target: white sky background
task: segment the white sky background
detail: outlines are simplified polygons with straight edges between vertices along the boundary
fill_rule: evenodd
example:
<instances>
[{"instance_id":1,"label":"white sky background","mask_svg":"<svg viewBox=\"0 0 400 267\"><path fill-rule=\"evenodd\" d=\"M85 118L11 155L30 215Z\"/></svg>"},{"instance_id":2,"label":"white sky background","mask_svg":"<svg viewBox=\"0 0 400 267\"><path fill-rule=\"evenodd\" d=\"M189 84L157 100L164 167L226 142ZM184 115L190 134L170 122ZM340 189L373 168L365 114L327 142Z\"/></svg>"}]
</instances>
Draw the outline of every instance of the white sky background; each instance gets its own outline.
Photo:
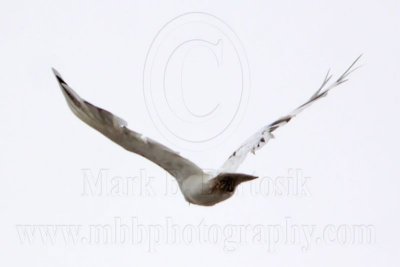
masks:
<instances>
[{"instance_id":1,"label":"white sky background","mask_svg":"<svg viewBox=\"0 0 400 267\"><path fill-rule=\"evenodd\" d=\"M398 1L338 1L327 3L320 1L244 1L240 4L232 1L207 2L191 1L85 1L4 1L0 4L0 112L1 116L0 167L0 261L3 266L131 266L152 265L197 266L222 264L232 266L399 266L399 240L400 236L398 154L400 83L399 66L400 54L399 49L400 5ZM223 20L236 33L247 56L251 92L241 121L220 140L199 146L166 137L160 124L153 124L145 104L143 89L143 71L147 53L154 37L166 22L186 12L206 12ZM213 207L188 206L181 194L164 189L176 183L161 168L138 156L124 151L78 120L69 110L50 69L54 66L82 97L123 117L132 128L177 150L204 168L217 168L235 148L257 129L305 101L320 84L328 68L338 75L361 53L365 54L361 61L363 67L350 76L350 80L276 133L277 137L255 156L250 156L240 168L241 172L254 173L269 181L281 176L287 176L291 169L299 169L307 178L303 194L250 191L262 187L261 180L243 185L238 195ZM132 217L144 225L145 236L152 229L150 225L158 225L161 237L144 238L141 242L116 244L110 241L97 244L81 237L76 243L64 241L61 235L56 235L54 242L43 242L38 233L31 244L18 235L18 225L81 225L84 233L92 224L113 225L116 218L128 223ZM220 89L238 77L229 74L233 67L226 64L234 54L225 53L219 66L222 76L215 75L215 62L199 55L205 51L194 47L185 72L187 97L199 111L211 103L225 104ZM294 244L286 243L281 233L271 246L256 240L252 231L258 225L284 225L286 220L293 226L314 226L320 233L327 225L338 226L370 225L374 230L374 243L352 244L349 236L335 240L314 240L305 248L307 241L300 235ZM100 196L83 196L85 177L82 169L88 169L96 175L101 168L108 169L110 177L138 177L142 170L156 179L150 183L151 196L141 193L107 196L107 190ZM167 242L163 236L174 235L165 225L168 220L177 225L180 236L187 226L197 229L198 224L208 224L199 230L202 235L211 235L216 228L226 232L214 242L188 234L194 241ZM242 236L225 234L236 226L249 225L249 230ZM197 93L200 82L205 93ZM208 125L203 132L213 130Z\"/></svg>"}]
</instances>

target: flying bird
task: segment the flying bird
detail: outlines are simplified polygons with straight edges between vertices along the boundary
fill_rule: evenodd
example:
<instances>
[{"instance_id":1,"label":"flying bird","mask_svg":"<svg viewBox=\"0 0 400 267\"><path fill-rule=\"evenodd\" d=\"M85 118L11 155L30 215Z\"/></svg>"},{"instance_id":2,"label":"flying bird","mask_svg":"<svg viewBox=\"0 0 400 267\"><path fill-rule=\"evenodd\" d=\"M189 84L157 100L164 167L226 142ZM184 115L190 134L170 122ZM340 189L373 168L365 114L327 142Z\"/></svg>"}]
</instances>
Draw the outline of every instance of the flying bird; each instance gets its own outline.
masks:
<instances>
[{"instance_id":1,"label":"flying bird","mask_svg":"<svg viewBox=\"0 0 400 267\"><path fill-rule=\"evenodd\" d=\"M122 119L108 111L92 104L82 98L71 88L53 67L53 71L68 105L74 114L84 122L127 150L140 155L163 168L175 178L184 197L190 203L205 206L212 206L231 197L239 184L259 177L235 172L250 152L254 154L272 139L276 130L290 121L298 114L313 103L327 95L329 91L347 81L350 74L357 69L356 64L361 55L346 69L346 71L330 84L332 76L328 71L320 87L307 101L288 114L263 127L244 142L239 148L235 150L216 172L207 172L188 159L183 157L177 152L127 127L127 123Z\"/></svg>"}]
</instances>

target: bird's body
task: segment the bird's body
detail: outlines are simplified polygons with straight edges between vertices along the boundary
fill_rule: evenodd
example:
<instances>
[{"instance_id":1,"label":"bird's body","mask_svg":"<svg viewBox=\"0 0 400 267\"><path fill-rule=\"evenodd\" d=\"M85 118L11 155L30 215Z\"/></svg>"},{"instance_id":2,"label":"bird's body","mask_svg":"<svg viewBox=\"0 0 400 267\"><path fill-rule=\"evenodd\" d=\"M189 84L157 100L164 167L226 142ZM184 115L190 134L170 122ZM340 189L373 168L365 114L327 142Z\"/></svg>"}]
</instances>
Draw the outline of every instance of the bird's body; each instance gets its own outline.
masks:
<instances>
[{"instance_id":1,"label":"bird's body","mask_svg":"<svg viewBox=\"0 0 400 267\"><path fill-rule=\"evenodd\" d=\"M229 197L228 194L230 193L222 194L212 194L212 186L210 181L213 177L209 174L206 173L202 175L193 175L182 181L180 185L180 189L187 202L191 203L207 206L213 205L213 203L217 203L224 200Z\"/></svg>"},{"instance_id":2,"label":"bird's body","mask_svg":"<svg viewBox=\"0 0 400 267\"><path fill-rule=\"evenodd\" d=\"M223 173L219 175L215 176L211 173L205 173L202 175L193 175L182 181L180 188L186 200L191 203L199 205L207 206L211 206L215 204L225 200L229 198L233 195L236 188L240 183L251 180L257 178L257 176L235 173Z\"/></svg>"},{"instance_id":3,"label":"bird's body","mask_svg":"<svg viewBox=\"0 0 400 267\"><path fill-rule=\"evenodd\" d=\"M251 151L253 154L257 150L262 148L273 136L274 131L287 123L300 112L317 100L327 95L328 91L346 81L349 74L354 71L353 67L359 58L353 63L335 82L328 86L327 84L331 78L328 72L322 85L312 96L309 100L287 115L262 128L235 151L231 155L217 172L213 173L206 172L188 159L183 157L176 152L161 144L154 140L132 130L127 127L127 123L122 119L108 111L98 107L90 103L83 99L65 82L57 71L53 69L55 75L70 108L75 115L87 124L127 150L140 155L152 161L164 169L176 178L180 189L185 199L190 203L205 206L212 206L231 197L234 193L236 188L240 183L252 180L258 177L252 175L236 173L237 169Z\"/></svg>"}]
</instances>

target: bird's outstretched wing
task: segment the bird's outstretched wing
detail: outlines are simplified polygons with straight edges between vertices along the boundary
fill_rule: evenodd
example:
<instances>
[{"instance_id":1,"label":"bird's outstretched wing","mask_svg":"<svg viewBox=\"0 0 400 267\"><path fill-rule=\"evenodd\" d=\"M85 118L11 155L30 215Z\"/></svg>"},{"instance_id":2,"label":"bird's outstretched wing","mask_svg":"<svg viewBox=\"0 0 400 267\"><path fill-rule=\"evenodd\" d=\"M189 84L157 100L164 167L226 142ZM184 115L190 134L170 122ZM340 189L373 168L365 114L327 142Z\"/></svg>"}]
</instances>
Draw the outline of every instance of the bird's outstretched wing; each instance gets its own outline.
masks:
<instances>
[{"instance_id":1,"label":"bird's outstretched wing","mask_svg":"<svg viewBox=\"0 0 400 267\"><path fill-rule=\"evenodd\" d=\"M185 158L181 157L178 153L155 141L127 128L127 123L122 119L116 116L108 111L91 104L80 97L63 79L54 68L53 71L70 108L75 115L83 121L113 141L127 150L143 156L166 170L180 182L191 175L203 174L202 169L192 162Z\"/></svg>"},{"instance_id":2,"label":"bird's outstretched wing","mask_svg":"<svg viewBox=\"0 0 400 267\"><path fill-rule=\"evenodd\" d=\"M329 70L322 84L318 90L312 95L310 99L287 115L282 117L278 119L272 123L264 127L257 132L253 135L244 143L236 150L231 155L224 163L218 172L235 172L240 165L245 159L249 152L255 153L255 151L261 149L270 139L274 137L273 132L280 127L286 124L293 118L302 111L316 101L327 95L330 90L347 81L348 76L359 67L355 67L356 62L360 59L361 54L348 68L338 79L329 85L328 84L332 77L329 72Z\"/></svg>"}]
</instances>

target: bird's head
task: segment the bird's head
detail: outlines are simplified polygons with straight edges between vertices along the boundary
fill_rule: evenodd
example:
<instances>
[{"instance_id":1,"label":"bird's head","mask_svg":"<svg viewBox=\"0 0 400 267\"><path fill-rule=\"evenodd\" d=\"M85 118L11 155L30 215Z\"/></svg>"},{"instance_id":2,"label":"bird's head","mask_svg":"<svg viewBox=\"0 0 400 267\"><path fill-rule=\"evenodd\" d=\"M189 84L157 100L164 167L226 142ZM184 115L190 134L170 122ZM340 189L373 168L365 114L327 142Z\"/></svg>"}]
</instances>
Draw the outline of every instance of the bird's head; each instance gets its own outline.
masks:
<instances>
[{"instance_id":1,"label":"bird's head","mask_svg":"<svg viewBox=\"0 0 400 267\"><path fill-rule=\"evenodd\" d=\"M211 190L212 193L216 193L233 194L238 185L244 182L253 180L254 179L259 178L256 176L239 173L222 173L210 180Z\"/></svg>"}]
</instances>

